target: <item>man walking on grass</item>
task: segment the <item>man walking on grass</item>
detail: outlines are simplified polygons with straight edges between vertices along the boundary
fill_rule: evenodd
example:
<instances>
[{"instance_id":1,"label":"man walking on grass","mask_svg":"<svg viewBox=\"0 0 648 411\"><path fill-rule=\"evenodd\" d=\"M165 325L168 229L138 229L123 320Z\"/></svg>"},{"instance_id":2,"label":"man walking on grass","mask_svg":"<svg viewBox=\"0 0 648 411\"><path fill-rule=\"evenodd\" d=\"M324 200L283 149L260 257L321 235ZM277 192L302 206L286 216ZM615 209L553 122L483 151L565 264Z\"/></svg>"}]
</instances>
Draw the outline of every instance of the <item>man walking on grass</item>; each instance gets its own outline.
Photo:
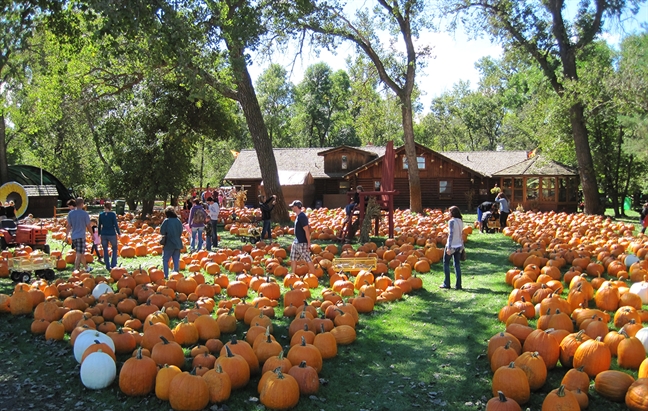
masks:
<instances>
[{"instance_id":1,"label":"man walking on grass","mask_svg":"<svg viewBox=\"0 0 648 411\"><path fill-rule=\"evenodd\" d=\"M82 264L88 273L93 269L87 265L85 257L86 247L86 231L92 234L92 228L89 214L84 209L84 199L80 197L76 199L76 208L71 210L68 214L67 219L67 225L66 240L71 237L72 247L76 252L76 256L74 266L75 270L78 270Z\"/></svg>"},{"instance_id":2,"label":"man walking on grass","mask_svg":"<svg viewBox=\"0 0 648 411\"><path fill-rule=\"evenodd\" d=\"M306 261L308 264L310 273L315 273L315 268L310 255L310 237L311 235L308 218L302 210L302 204L300 200L295 200L289 205L296 215L294 232L295 236L295 239L292 245L290 255L292 272L295 272L297 261Z\"/></svg>"}]
</instances>

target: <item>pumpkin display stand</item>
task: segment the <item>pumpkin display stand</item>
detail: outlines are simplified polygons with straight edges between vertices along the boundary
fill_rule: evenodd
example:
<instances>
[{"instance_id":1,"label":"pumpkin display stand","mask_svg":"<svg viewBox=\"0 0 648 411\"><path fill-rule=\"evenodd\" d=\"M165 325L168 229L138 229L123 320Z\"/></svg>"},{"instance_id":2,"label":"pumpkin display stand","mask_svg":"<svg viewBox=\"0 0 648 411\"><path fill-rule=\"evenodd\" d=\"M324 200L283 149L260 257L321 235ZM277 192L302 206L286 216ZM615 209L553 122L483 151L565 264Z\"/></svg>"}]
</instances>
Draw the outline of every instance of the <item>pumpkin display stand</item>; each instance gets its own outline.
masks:
<instances>
[{"instance_id":1,"label":"pumpkin display stand","mask_svg":"<svg viewBox=\"0 0 648 411\"><path fill-rule=\"evenodd\" d=\"M14 282L22 282L26 283L31 280L32 272L38 277L50 281L55 278L55 273L53 269L56 265L56 257L47 255L37 256L25 256L9 258L8 261L8 268L11 273L10 276Z\"/></svg>"}]
</instances>

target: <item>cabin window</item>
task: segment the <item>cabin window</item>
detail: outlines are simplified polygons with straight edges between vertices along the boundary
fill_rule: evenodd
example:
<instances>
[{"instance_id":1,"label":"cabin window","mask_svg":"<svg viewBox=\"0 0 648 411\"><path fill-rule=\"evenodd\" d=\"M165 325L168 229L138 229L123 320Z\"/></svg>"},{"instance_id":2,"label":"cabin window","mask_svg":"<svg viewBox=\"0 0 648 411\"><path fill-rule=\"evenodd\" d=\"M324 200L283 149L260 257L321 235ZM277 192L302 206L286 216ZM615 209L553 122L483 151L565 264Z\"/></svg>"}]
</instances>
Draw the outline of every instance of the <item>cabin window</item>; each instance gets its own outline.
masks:
<instances>
[{"instance_id":1,"label":"cabin window","mask_svg":"<svg viewBox=\"0 0 648 411\"><path fill-rule=\"evenodd\" d=\"M349 181L341 181L339 184L339 194L346 194L349 190L350 185Z\"/></svg>"},{"instance_id":2,"label":"cabin window","mask_svg":"<svg viewBox=\"0 0 648 411\"><path fill-rule=\"evenodd\" d=\"M539 179L535 177L529 177L531 178L527 178L526 199L529 200L536 200L538 199L539 189Z\"/></svg>"},{"instance_id":3,"label":"cabin window","mask_svg":"<svg viewBox=\"0 0 648 411\"><path fill-rule=\"evenodd\" d=\"M556 179L552 177L545 177L541 179L541 199L544 201L555 201L556 189Z\"/></svg>"},{"instance_id":4,"label":"cabin window","mask_svg":"<svg viewBox=\"0 0 648 411\"><path fill-rule=\"evenodd\" d=\"M418 156L417 159L417 165L419 170L424 170L425 168L425 157L421 156ZM408 164L407 159L405 155L403 155L403 169L408 169Z\"/></svg>"},{"instance_id":5,"label":"cabin window","mask_svg":"<svg viewBox=\"0 0 648 411\"><path fill-rule=\"evenodd\" d=\"M380 181L374 181L374 191L380 191L381 183Z\"/></svg>"},{"instance_id":6,"label":"cabin window","mask_svg":"<svg viewBox=\"0 0 648 411\"><path fill-rule=\"evenodd\" d=\"M513 179L511 178L504 178L502 181L502 189L507 197L508 198L512 200L513 195L512 197Z\"/></svg>"},{"instance_id":7,"label":"cabin window","mask_svg":"<svg viewBox=\"0 0 648 411\"><path fill-rule=\"evenodd\" d=\"M568 177L567 182L568 201L573 202L577 202L579 201L578 178L576 177Z\"/></svg>"},{"instance_id":8,"label":"cabin window","mask_svg":"<svg viewBox=\"0 0 648 411\"><path fill-rule=\"evenodd\" d=\"M345 170L348 169L348 159L346 155L343 155L341 158L341 169Z\"/></svg>"},{"instance_id":9,"label":"cabin window","mask_svg":"<svg viewBox=\"0 0 648 411\"><path fill-rule=\"evenodd\" d=\"M523 193L524 189L523 178L514 178L513 181L513 196L511 196L510 200L521 201L523 201Z\"/></svg>"},{"instance_id":10,"label":"cabin window","mask_svg":"<svg viewBox=\"0 0 648 411\"><path fill-rule=\"evenodd\" d=\"M452 192L452 182L450 181L445 181L441 180L443 181L439 181L439 194L451 194Z\"/></svg>"},{"instance_id":11,"label":"cabin window","mask_svg":"<svg viewBox=\"0 0 648 411\"><path fill-rule=\"evenodd\" d=\"M567 200L567 179L561 176L558 180L558 201L561 202L566 202Z\"/></svg>"}]
</instances>

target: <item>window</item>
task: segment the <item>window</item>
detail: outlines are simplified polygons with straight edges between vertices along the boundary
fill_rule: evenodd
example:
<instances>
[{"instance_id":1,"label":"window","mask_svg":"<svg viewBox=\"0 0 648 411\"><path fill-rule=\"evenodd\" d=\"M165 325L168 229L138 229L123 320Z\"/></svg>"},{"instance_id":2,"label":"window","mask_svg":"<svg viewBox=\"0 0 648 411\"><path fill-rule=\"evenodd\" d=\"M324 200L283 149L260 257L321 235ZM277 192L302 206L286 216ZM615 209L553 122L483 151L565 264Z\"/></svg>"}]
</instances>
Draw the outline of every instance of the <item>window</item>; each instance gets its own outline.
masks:
<instances>
[{"instance_id":1,"label":"window","mask_svg":"<svg viewBox=\"0 0 648 411\"><path fill-rule=\"evenodd\" d=\"M545 177L541 179L541 199L545 201L555 201L556 189L556 179L552 177Z\"/></svg>"},{"instance_id":2,"label":"window","mask_svg":"<svg viewBox=\"0 0 648 411\"><path fill-rule=\"evenodd\" d=\"M380 191L381 183L380 181L374 181L374 191Z\"/></svg>"},{"instance_id":3,"label":"window","mask_svg":"<svg viewBox=\"0 0 648 411\"><path fill-rule=\"evenodd\" d=\"M559 177L558 194L558 201L561 202L566 202L567 200L567 183L566 178L562 177L560 179Z\"/></svg>"},{"instance_id":4,"label":"window","mask_svg":"<svg viewBox=\"0 0 648 411\"><path fill-rule=\"evenodd\" d=\"M568 177L567 184L568 190L567 188L568 194L568 201L573 202L578 202L579 200L579 195L580 195L578 187L578 181L579 181L577 177Z\"/></svg>"},{"instance_id":5,"label":"window","mask_svg":"<svg viewBox=\"0 0 648 411\"><path fill-rule=\"evenodd\" d=\"M514 190L513 191L513 195L510 199L512 202L512 200L519 201L523 201L523 193L524 189L523 178L514 178L513 186Z\"/></svg>"},{"instance_id":6,"label":"window","mask_svg":"<svg viewBox=\"0 0 648 411\"><path fill-rule=\"evenodd\" d=\"M439 181L439 194L451 194L452 192L452 182L450 181Z\"/></svg>"},{"instance_id":7,"label":"window","mask_svg":"<svg viewBox=\"0 0 648 411\"><path fill-rule=\"evenodd\" d=\"M502 189L507 198L511 200L513 199L512 193L513 179L511 178L504 178L502 181Z\"/></svg>"},{"instance_id":8,"label":"window","mask_svg":"<svg viewBox=\"0 0 648 411\"><path fill-rule=\"evenodd\" d=\"M350 185L349 181L343 181L339 183L339 194L346 194L349 190Z\"/></svg>"},{"instance_id":9,"label":"window","mask_svg":"<svg viewBox=\"0 0 648 411\"><path fill-rule=\"evenodd\" d=\"M538 198L539 183L539 179L534 177L529 177L531 178L527 178L527 182L526 199L529 200L537 200Z\"/></svg>"},{"instance_id":10,"label":"window","mask_svg":"<svg viewBox=\"0 0 648 411\"><path fill-rule=\"evenodd\" d=\"M348 159L346 155L343 155L341 158L342 161L341 166L342 169L345 170L348 168Z\"/></svg>"},{"instance_id":11,"label":"window","mask_svg":"<svg viewBox=\"0 0 648 411\"><path fill-rule=\"evenodd\" d=\"M417 157L417 165L419 170L424 170L425 168L425 157L421 156ZM403 169L408 169L408 164L407 159L405 155L403 155Z\"/></svg>"}]
</instances>

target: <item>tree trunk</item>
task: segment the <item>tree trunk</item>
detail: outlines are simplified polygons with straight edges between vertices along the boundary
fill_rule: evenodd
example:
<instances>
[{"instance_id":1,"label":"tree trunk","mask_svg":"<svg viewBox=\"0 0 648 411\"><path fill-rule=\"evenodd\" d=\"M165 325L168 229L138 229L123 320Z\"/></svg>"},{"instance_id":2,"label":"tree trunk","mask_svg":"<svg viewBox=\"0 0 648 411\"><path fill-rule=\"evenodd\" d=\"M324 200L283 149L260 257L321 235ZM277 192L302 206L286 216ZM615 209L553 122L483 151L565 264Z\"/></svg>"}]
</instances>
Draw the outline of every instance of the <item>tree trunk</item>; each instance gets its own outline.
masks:
<instances>
[{"instance_id":1,"label":"tree trunk","mask_svg":"<svg viewBox=\"0 0 648 411\"><path fill-rule=\"evenodd\" d=\"M125 199L127 206L128 204L129 212L135 212L135 211L137 207L137 201L133 199Z\"/></svg>"},{"instance_id":2,"label":"tree trunk","mask_svg":"<svg viewBox=\"0 0 648 411\"><path fill-rule=\"evenodd\" d=\"M415 143L414 137L412 109L411 100L411 96L401 96L402 120L404 133L403 137L408 166L408 171L410 195L410 211L418 213L423 212L420 180L418 166Z\"/></svg>"},{"instance_id":3,"label":"tree trunk","mask_svg":"<svg viewBox=\"0 0 648 411\"><path fill-rule=\"evenodd\" d=\"M280 221L285 222L290 220L287 205L284 199L279 179L277 166L272 147L272 142L269 136L264 122L263 117L247 67L248 66L244 66L239 69L236 84L237 84L238 100L241 106L245 116L247 125L251 135L258 160L265 191L267 197L273 194L277 196L277 203L273 210L273 216L275 221Z\"/></svg>"},{"instance_id":4,"label":"tree trunk","mask_svg":"<svg viewBox=\"0 0 648 411\"><path fill-rule=\"evenodd\" d=\"M9 181L8 170L7 152L6 133L4 113L0 113L0 185L1 185Z\"/></svg>"},{"instance_id":5,"label":"tree trunk","mask_svg":"<svg viewBox=\"0 0 648 411\"><path fill-rule=\"evenodd\" d=\"M140 219L146 219L147 214L148 215L152 215L153 213L154 205L155 201L153 200L143 200L142 203L142 209L140 217Z\"/></svg>"},{"instance_id":6,"label":"tree trunk","mask_svg":"<svg viewBox=\"0 0 648 411\"><path fill-rule=\"evenodd\" d=\"M588 137L587 131L584 120L584 110L581 103L575 103L570 109L570 119L575 146L575 150L579 169L579 173L585 205L585 213L590 214L601 214L605 211L601 209L598 189Z\"/></svg>"}]
</instances>

